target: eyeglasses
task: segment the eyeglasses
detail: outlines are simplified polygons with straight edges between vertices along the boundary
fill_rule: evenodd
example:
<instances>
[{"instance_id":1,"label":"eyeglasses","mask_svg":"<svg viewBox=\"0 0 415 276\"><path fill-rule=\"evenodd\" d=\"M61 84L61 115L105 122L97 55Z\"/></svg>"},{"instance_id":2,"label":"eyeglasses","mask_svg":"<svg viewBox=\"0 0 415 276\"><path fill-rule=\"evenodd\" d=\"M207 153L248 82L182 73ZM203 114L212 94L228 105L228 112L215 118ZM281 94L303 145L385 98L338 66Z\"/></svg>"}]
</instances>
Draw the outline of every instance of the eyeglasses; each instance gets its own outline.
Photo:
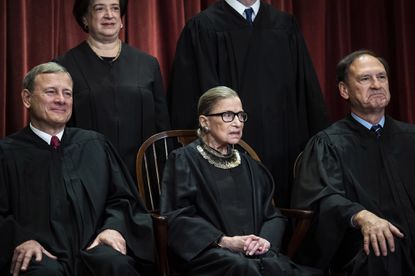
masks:
<instances>
[{"instance_id":1,"label":"eyeglasses","mask_svg":"<svg viewBox=\"0 0 415 276\"><path fill-rule=\"evenodd\" d=\"M231 111L226 111L224 112L211 114L207 114L204 116L221 116L223 121L226 122L231 122L234 120L235 116L237 116L239 121L242 122L246 122L248 118L248 114L245 112L241 111L236 113Z\"/></svg>"}]
</instances>

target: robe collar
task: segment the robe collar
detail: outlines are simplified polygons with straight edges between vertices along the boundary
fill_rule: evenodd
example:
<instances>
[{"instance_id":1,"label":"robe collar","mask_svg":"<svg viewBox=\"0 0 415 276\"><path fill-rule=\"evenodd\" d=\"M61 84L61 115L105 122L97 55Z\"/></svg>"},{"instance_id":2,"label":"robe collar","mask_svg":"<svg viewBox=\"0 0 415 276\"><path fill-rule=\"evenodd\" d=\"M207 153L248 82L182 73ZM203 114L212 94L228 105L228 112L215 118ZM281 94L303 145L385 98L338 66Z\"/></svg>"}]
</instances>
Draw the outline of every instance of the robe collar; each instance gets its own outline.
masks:
<instances>
[{"instance_id":1,"label":"robe collar","mask_svg":"<svg viewBox=\"0 0 415 276\"><path fill-rule=\"evenodd\" d=\"M242 17L246 19L245 16L245 12L244 14L245 9L250 8L240 3L239 1L235 0L226 0L224 1L242 16ZM254 21L256 16L257 16L260 6L260 0L258 0L251 6L249 7L253 9L252 20L253 21Z\"/></svg>"},{"instance_id":2,"label":"robe collar","mask_svg":"<svg viewBox=\"0 0 415 276\"><path fill-rule=\"evenodd\" d=\"M35 127L30 123L30 129L40 138L50 145L52 135L49 134L40 130ZM56 135L59 139L61 142L63 134L63 132L64 134L64 129Z\"/></svg>"}]
</instances>

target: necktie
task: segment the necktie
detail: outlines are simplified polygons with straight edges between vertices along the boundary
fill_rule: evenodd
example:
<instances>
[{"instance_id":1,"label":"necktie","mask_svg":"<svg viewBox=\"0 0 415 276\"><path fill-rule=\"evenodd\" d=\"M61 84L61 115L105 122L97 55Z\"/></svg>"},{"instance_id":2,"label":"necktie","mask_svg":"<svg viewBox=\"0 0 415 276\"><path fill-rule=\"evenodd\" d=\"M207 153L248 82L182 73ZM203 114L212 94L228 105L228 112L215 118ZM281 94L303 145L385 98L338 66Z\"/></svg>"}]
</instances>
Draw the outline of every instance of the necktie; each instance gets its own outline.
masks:
<instances>
[{"instance_id":1,"label":"necktie","mask_svg":"<svg viewBox=\"0 0 415 276\"><path fill-rule=\"evenodd\" d=\"M246 16L246 19L251 26L253 22L252 19L253 9L251 8L246 8L244 12Z\"/></svg>"},{"instance_id":2,"label":"necktie","mask_svg":"<svg viewBox=\"0 0 415 276\"><path fill-rule=\"evenodd\" d=\"M52 135L50 144L52 148L56 150L60 145L60 141L58 137L57 136L53 136Z\"/></svg>"},{"instance_id":3,"label":"necktie","mask_svg":"<svg viewBox=\"0 0 415 276\"><path fill-rule=\"evenodd\" d=\"M370 130L374 132L376 135L378 139L381 135L382 126L378 124L377 125L373 125Z\"/></svg>"}]
</instances>

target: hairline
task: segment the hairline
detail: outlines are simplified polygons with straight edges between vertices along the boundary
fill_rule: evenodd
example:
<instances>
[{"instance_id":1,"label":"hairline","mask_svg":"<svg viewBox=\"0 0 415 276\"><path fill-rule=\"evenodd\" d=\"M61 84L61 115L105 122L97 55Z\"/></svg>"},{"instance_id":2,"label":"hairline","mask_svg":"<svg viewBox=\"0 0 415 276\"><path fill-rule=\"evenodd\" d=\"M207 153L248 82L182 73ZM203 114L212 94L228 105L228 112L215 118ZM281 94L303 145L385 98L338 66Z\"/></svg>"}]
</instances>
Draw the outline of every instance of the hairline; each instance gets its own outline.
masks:
<instances>
[{"instance_id":1,"label":"hairline","mask_svg":"<svg viewBox=\"0 0 415 276\"><path fill-rule=\"evenodd\" d=\"M70 74L67 70L66 68L59 64L54 62L46 62L48 63L43 63L36 66L31 69L24 77L22 83L23 89L25 89L29 91L29 92L33 92L34 88L37 83L38 76L40 75L47 74L51 74L64 73L68 76L71 81L71 85L73 86L73 80Z\"/></svg>"}]
</instances>

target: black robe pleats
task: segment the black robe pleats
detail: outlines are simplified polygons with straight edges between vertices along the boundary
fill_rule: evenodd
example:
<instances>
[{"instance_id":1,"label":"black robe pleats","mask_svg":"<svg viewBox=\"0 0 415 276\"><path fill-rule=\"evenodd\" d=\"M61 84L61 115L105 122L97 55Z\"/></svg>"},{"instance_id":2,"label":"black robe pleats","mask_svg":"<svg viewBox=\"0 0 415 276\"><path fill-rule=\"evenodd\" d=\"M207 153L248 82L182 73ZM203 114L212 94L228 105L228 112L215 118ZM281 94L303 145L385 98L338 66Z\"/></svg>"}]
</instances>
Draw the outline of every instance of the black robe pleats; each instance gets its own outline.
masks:
<instances>
[{"instance_id":1,"label":"black robe pleats","mask_svg":"<svg viewBox=\"0 0 415 276\"><path fill-rule=\"evenodd\" d=\"M387 117L380 138L357 122L350 115L313 137L306 147L298 181L294 187L292 202L294 207L311 208L316 212L314 224L299 255L302 262L326 269L330 266L338 270L346 270L355 275L415 275L415 202L414 167L415 145L415 126L403 123ZM395 238L396 252L389 253L387 257L375 257L372 249L368 257L363 252L363 239L360 230L352 227L350 218L363 208L391 222L405 234L405 239Z\"/></svg>"},{"instance_id":2,"label":"black robe pleats","mask_svg":"<svg viewBox=\"0 0 415 276\"><path fill-rule=\"evenodd\" d=\"M219 1L190 20L183 29L177 45L168 96L172 128L197 128L197 102L202 93L215 86L224 85L232 88L240 95L245 111L250 115L244 129L244 139L258 152L261 159L271 172L276 182L276 194L278 198L278 206L288 206L292 179L292 168L294 160L311 136L326 126L328 121L325 107L316 75L303 38L293 17L285 13L276 10L271 6L262 2L258 13L252 26L247 23L245 19L224 1Z\"/></svg>"},{"instance_id":3,"label":"black robe pleats","mask_svg":"<svg viewBox=\"0 0 415 276\"><path fill-rule=\"evenodd\" d=\"M170 155L164 171L162 185L161 212L168 217L168 232L169 248L176 259L175 264L185 271L187 275L279 275L312 275L319 272L312 269L298 266L292 262L285 256L279 253L279 249L286 224L286 220L272 204L273 186L273 181L270 174L262 164L241 153L241 165L231 169L223 169L215 167L202 157L196 147L201 144L199 139L191 144L175 151ZM225 249L212 247L221 235L231 236L253 234L264 238L270 242L272 246L269 252L260 256L248 256Z\"/></svg>"},{"instance_id":4,"label":"black robe pleats","mask_svg":"<svg viewBox=\"0 0 415 276\"><path fill-rule=\"evenodd\" d=\"M64 267L65 275L91 275L81 273L81 258L86 248L100 232L106 229L114 229L121 233L128 245L128 254L140 262L147 263L153 262L154 256L152 222L150 216L139 199L137 189L127 169L114 149L100 133L73 128L66 128L59 149L54 150L28 127L19 132L9 136L0 142L0 271L9 269L14 248L26 240L36 240L47 250L58 257L58 261Z\"/></svg>"},{"instance_id":5,"label":"black robe pleats","mask_svg":"<svg viewBox=\"0 0 415 276\"><path fill-rule=\"evenodd\" d=\"M147 138L157 132L169 129L170 125L161 75L158 61L153 57L137 50L123 43L120 55L114 62L100 59L85 41L55 60L68 70L74 82L73 95L74 101L72 117L68 125L81 128L95 130L105 135L118 151L132 175L135 179L135 162L138 149Z\"/></svg>"}]
</instances>

